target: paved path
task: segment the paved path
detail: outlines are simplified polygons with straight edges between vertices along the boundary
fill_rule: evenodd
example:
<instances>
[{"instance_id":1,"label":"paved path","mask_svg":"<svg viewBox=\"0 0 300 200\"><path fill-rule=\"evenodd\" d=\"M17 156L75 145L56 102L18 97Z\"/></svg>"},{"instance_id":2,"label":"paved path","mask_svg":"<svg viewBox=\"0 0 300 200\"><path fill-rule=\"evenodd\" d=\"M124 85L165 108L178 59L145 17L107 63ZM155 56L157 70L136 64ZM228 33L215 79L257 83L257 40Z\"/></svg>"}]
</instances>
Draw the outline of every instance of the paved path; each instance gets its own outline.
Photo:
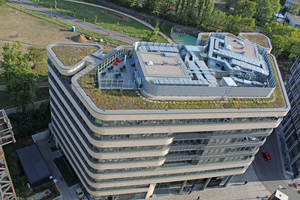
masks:
<instances>
[{"instance_id":1,"label":"paved path","mask_svg":"<svg viewBox=\"0 0 300 200\"><path fill-rule=\"evenodd\" d=\"M56 12L33 3L29 2L26 0L19 1L15 0L10 0L10 2L15 3L22 6L34 11L38 12L51 17L56 17L57 15L57 19L73 25L98 33L102 35L108 35L110 32L110 37L132 44L138 41L139 41L139 39L132 37L113 31L100 27L90 23L84 22L81 20Z\"/></svg>"},{"instance_id":2,"label":"paved path","mask_svg":"<svg viewBox=\"0 0 300 200\"><path fill-rule=\"evenodd\" d=\"M57 187L62 196L62 198L66 200L70 200L75 199L73 195L71 189L70 191L65 181L61 180L62 175L61 174L53 161L56 158L60 157L61 155L60 151L58 151L52 152L50 148L52 146L54 146L54 144L52 140L49 144L48 142L48 138L40 140L39 139L36 143L51 172L53 176L53 179L57 179Z\"/></svg>"},{"instance_id":3,"label":"paved path","mask_svg":"<svg viewBox=\"0 0 300 200\"><path fill-rule=\"evenodd\" d=\"M193 191L190 195L186 194L180 195L171 194L168 196L163 196L159 197L154 195L151 200L196 200L200 196L200 200L251 200L262 199L267 200L266 196L270 193L259 180L256 175L252 166L252 164L244 174L235 176L226 188L221 187L215 188L208 188L203 191ZM247 179L248 184L244 185L244 183Z\"/></svg>"}]
</instances>

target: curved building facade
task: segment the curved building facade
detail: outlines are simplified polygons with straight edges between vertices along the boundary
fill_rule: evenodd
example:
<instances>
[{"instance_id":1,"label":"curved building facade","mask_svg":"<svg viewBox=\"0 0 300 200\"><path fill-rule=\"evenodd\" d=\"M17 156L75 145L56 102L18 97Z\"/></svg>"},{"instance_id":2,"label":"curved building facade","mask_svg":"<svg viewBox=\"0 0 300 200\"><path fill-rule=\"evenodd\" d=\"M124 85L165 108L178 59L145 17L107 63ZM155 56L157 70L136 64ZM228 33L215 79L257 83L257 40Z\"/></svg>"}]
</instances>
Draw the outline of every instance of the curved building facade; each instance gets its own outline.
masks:
<instances>
[{"instance_id":1,"label":"curved building facade","mask_svg":"<svg viewBox=\"0 0 300 200\"><path fill-rule=\"evenodd\" d=\"M274 98L269 101L255 97L255 104L253 99L249 98L241 100L222 99L218 96L207 96L203 99L199 96L175 96L171 85L166 86L172 91L169 96L155 95L143 92L143 87L148 84L156 85L149 79L151 72L146 77L141 68L142 63L134 56L143 50L133 47L121 46L103 56L101 46L92 44L54 43L47 46L50 92L50 99L52 120L51 131L56 141L56 145L62 149L80 180L89 198L97 200L112 197L116 199L147 199L154 195L159 195L160 191L176 190L180 193L186 186L195 184L197 189L203 189L219 185L226 187L234 175L243 174L254 159L256 154L274 127L278 126L290 108L288 103L278 68L274 58L275 67L273 73L278 79L276 86L281 92L281 97L284 102L280 107L273 106ZM64 66L62 59L52 47L66 46L71 49L85 47L98 49L93 52L71 66ZM157 43L148 43L145 45L156 47ZM196 55L200 61L204 51ZM208 86L194 85L200 90ZM167 68L171 61L162 63ZM216 85L221 82L216 77ZM170 76L161 78L171 80ZM211 90L222 86L211 87ZM164 71L172 75L172 71ZM270 106L262 107L263 103ZM206 57L202 62L208 62ZM181 85L176 85L178 91ZM156 50L156 54L162 50ZM176 54L181 55L180 51Z\"/></svg>"}]
</instances>

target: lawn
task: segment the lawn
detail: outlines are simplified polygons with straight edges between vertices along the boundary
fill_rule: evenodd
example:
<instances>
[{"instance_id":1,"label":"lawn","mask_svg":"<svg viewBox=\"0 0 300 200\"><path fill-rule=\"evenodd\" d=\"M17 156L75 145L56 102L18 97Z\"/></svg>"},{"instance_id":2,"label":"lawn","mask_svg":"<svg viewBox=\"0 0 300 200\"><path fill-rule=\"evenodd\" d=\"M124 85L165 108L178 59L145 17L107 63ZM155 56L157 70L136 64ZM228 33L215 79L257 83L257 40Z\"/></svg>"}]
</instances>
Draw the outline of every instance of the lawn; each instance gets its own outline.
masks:
<instances>
[{"instance_id":1,"label":"lawn","mask_svg":"<svg viewBox=\"0 0 300 200\"><path fill-rule=\"evenodd\" d=\"M0 6L0 17L1 25L0 38L12 40L16 41L17 40L28 43L39 45L46 47L49 43L58 42L69 42L69 38L72 33L71 31L66 31L66 29L62 27L52 23L27 14L16 10L11 8L6 5ZM32 45L23 44L24 48L23 51L27 53L27 48ZM14 37L14 35L18 35L16 34L20 33L20 37ZM0 42L0 46L5 43ZM0 53L2 52L2 48L0 48ZM16 11L17 13L13 12Z\"/></svg>"},{"instance_id":2,"label":"lawn","mask_svg":"<svg viewBox=\"0 0 300 200\"><path fill-rule=\"evenodd\" d=\"M96 25L114 31L130 36L134 37L136 35L137 38L141 38L144 30L148 30L152 31L153 30L140 23L136 21L126 17L119 17L112 12L92 6L79 4L71 2L67 2L62 0L57 0L57 8L55 11L74 17L74 11L76 11L76 18L78 19L85 20L90 23L95 23L95 15L97 15L97 21ZM29 0L32 2L48 8L55 8L54 0L40 0L39 3L35 0ZM158 42L165 42L164 38L158 35ZM171 34L169 32L167 35Z\"/></svg>"},{"instance_id":3,"label":"lawn","mask_svg":"<svg viewBox=\"0 0 300 200\"><path fill-rule=\"evenodd\" d=\"M72 42L69 38L82 33L91 35L97 38L102 38L104 42L102 43L98 43L103 46L105 41L112 44L125 45L129 44L110 37L106 36L78 27L76 27L76 32L71 32L72 25L50 17L44 15L13 3L7 3L7 5L3 5L0 9L0 15L1 27L0 38L12 40L18 40L22 42L31 43L29 44L23 44L24 46L22 50L26 53L28 47L34 44L46 47L49 44L55 42ZM12 37L17 34L20 33L20 37ZM7 41L0 41L2 44ZM32 27L35 27L33 32ZM0 47L0 54L2 50ZM93 42L91 39L89 42ZM105 45L109 47L111 45ZM13 12L16 11L17 13Z\"/></svg>"}]
</instances>

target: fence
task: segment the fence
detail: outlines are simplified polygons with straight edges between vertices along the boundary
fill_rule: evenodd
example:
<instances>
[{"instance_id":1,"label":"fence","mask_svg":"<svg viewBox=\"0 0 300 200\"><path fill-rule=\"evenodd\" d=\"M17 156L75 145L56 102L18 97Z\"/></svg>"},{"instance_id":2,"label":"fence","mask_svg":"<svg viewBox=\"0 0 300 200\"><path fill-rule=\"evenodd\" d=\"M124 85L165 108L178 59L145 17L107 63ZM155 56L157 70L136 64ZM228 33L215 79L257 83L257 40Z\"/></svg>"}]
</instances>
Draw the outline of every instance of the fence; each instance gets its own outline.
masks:
<instances>
[{"instance_id":1,"label":"fence","mask_svg":"<svg viewBox=\"0 0 300 200\"><path fill-rule=\"evenodd\" d=\"M138 89L138 84L136 80L127 80L119 79L121 80L115 79L104 79L100 80L99 87L101 89L118 89L129 90L133 90Z\"/></svg>"}]
</instances>

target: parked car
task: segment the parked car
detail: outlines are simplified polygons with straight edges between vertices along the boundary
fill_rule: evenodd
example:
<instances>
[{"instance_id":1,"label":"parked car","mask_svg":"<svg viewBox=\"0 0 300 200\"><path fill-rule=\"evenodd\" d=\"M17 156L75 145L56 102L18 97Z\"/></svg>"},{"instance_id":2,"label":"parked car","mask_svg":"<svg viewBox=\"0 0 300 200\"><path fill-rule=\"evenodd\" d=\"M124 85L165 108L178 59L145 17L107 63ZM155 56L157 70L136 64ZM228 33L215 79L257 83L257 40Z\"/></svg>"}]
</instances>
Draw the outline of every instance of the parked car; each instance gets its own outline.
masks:
<instances>
[{"instance_id":1,"label":"parked car","mask_svg":"<svg viewBox=\"0 0 300 200\"><path fill-rule=\"evenodd\" d=\"M78 188L76 191L78 199L82 200L83 198L84 200L84 195L81 189L82 188Z\"/></svg>"},{"instance_id":2,"label":"parked car","mask_svg":"<svg viewBox=\"0 0 300 200\"><path fill-rule=\"evenodd\" d=\"M267 151L263 151L262 154L265 160L267 161L271 161L271 157L269 153Z\"/></svg>"}]
</instances>

